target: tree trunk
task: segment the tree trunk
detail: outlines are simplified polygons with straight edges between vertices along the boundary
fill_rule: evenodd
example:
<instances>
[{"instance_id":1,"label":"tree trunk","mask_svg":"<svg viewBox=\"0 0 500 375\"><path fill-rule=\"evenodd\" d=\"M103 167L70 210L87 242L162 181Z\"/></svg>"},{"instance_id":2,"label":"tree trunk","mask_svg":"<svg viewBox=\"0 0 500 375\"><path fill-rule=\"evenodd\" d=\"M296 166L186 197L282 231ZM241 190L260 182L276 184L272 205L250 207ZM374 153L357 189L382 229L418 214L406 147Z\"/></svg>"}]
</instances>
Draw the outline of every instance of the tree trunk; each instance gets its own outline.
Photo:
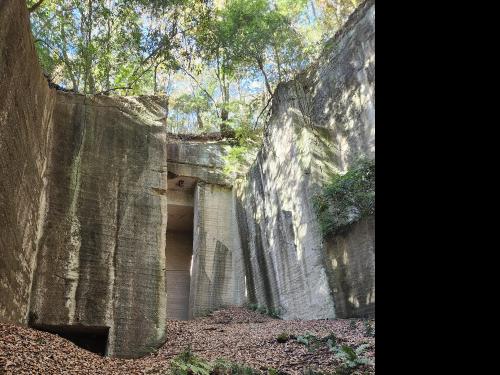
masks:
<instances>
[{"instance_id":1,"label":"tree trunk","mask_svg":"<svg viewBox=\"0 0 500 375\"><path fill-rule=\"evenodd\" d=\"M274 44L273 48L275 55L277 67L278 77L278 78L279 83L282 79L281 63L279 54L278 49Z\"/></svg>"},{"instance_id":2,"label":"tree trunk","mask_svg":"<svg viewBox=\"0 0 500 375\"><path fill-rule=\"evenodd\" d=\"M266 87L268 92L271 96L273 95L269 81L266 73L264 69L263 59L262 58L258 58L256 59L259 67L264 77Z\"/></svg>"},{"instance_id":3,"label":"tree trunk","mask_svg":"<svg viewBox=\"0 0 500 375\"><path fill-rule=\"evenodd\" d=\"M311 0L310 2L312 11L314 18L315 21L317 18L317 14L316 9L314 4L314 0Z\"/></svg>"},{"instance_id":4,"label":"tree trunk","mask_svg":"<svg viewBox=\"0 0 500 375\"><path fill-rule=\"evenodd\" d=\"M166 128L168 123L169 107L169 97L167 94L166 100L166 104L165 121L165 126Z\"/></svg>"},{"instance_id":5,"label":"tree trunk","mask_svg":"<svg viewBox=\"0 0 500 375\"><path fill-rule=\"evenodd\" d=\"M86 94L90 91L91 93L95 90L89 89L90 85L91 77L90 79L91 71L92 57L90 53L91 36L92 28L92 19L93 15L92 10L92 0L88 0L88 14L86 18L87 27L86 30L86 45L85 50L86 48L85 55L85 70L84 93Z\"/></svg>"},{"instance_id":6,"label":"tree trunk","mask_svg":"<svg viewBox=\"0 0 500 375\"><path fill-rule=\"evenodd\" d=\"M107 44L106 49L107 47L106 62L106 69L105 78L106 76L105 88L106 90L110 90L111 86L110 78L111 64L110 60L111 48L111 36L112 22L112 18L109 14L108 16L107 23ZM111 2L108 2L108 4L110 12L111 12L111 6L112 6Z\"/></svg>"},{"instance_id":7,"label":"tree trunk","mask_svg":"<svg viewBox=\"0 0 500 375\"><path fill-rule=\"evenodd\" d=\"M157 93L157 69L158 65L155 64L154 71L154 95L158 94Z\"/></svg>"},{"instance_id":8,"label":"tree trunk","mask_svg":"<svg viewBox=\"0 0 500 375\"><path fill-rule=\"evenodd\" d=\"M202 130L204 126L200 111L198 108L196 111L197 121L198 129Z\"/></svg>"},{"instance_id":9,"label":"tree trunk","mask_svg":"<svg viewBox=\"0 0 500 375\"><path fill-rule=\"evenodd\" d=\"M61 48L62 52L63 60L70 76L72 83L73 87L72 88L75 93L79 91L78 83L72 64L67 54L67 47L66 34L64 24L64 20L66 19L67 15L63 7L62 14L62 20L60 28L61 34L62 47Z\"/></svg>"},{"instance_id":10,"label":"tree trunk","mask_svg":"<svg viewBox=\"0 0 500 375\"><path fill-rule=\"evenodd\" d=\"M228 119L229 113L227 109L227 105L229 101L229 90L226 78L225 70L223 68L222 75L222 91L223 103L223 107L221 111L221 132L223 133L227 132L231 129L230 128L227 123Z\"/></svg>"}]
</instances>

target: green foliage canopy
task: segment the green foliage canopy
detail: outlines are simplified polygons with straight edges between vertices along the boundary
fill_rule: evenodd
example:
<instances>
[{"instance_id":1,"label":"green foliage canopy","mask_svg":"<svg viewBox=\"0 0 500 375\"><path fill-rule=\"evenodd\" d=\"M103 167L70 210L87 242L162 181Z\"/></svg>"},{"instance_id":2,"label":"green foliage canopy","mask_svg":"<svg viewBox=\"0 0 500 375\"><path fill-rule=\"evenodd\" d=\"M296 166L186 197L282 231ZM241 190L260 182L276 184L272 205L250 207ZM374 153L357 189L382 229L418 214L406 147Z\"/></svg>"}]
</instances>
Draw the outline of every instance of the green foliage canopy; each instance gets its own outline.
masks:
<instances>
[{"instance_id":1,"label":"green foliage canopy","mask_svg":"<svg viewBox=\"0 0 500 375\"><path fill-rule=\"evenodd\" d=\"M264 125L274 89L279 82L290 79L316 56L323 41L332 36L361 0L224 0L41 0L27 0L27 5L32 9L30 18L36 47L42 67L51 80L67 89L86 94L124 95L165 94L169 105L167 127L171 133L206 133L220 130L227 134L234 134L233 146L228 155L227 173L241 172L260 144Z\"/></svg>"}]
</instances>

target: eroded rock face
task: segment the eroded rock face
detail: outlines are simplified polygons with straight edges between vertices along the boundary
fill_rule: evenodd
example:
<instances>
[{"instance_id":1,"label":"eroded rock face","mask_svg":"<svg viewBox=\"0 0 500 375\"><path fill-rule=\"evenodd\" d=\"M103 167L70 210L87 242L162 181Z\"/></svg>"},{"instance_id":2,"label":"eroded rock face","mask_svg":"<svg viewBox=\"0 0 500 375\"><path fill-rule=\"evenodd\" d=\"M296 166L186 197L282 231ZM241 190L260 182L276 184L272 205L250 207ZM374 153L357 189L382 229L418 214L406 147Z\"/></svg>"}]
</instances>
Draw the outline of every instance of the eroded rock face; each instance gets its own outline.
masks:
<instances>
[{"instance_id":1,"label":"eroded rock face","mask_svg":"<svg viewBox=\"0 0 500 375\"><path fill-rule=\"evenodd\" d=\"M326 266L329 273L330 284L335 304L336 316L340 318L365 317L373 317L375 310L375 232L375 219L372 215L353 224L349 231L343 235L339 235L326 241L326 246L329 264Z\"/></svg>"},{"instance_id":2,"label":"eroded rock face","mask_svg":"<svg viewBox=\"0 0 500 375\"><path fill-rule=\"evenodd\" d=\"M245 180L237 186L237 208L249 302L281 310L285 319L315 319L357 315L357 291L363 290L362 294L372 296L371 311L363 301L363 315L373 314L374 292L374 249L372 232L358 230L346 239L333 239L328 245L323 241L312 203L312 198L333 173L346 171L358 157L374 158L375 143L374 136L374 24L375 10L374 1L368 1L352 15L347 24L329 44L318 62L294 80L278 86L272 106L272 112L264 144ZM363 286L357 285L358 272L341 272L333 267L335 257L344 252L355 262L358 269L369 269ZM364 236L364 246L359 246L358 235Z\"/></svg>"},{"instance_id":3,"label":"eroded rock face","mask_svg":"<svg viewBox=\"0 0 500 375\"><path fill-rule=\"evenodd\" d=\"M165 330L166 301L165 286L165 234L167 215L166 197L160 193L166 189L166 149L165 132L159 119L164 115L161 98L87 98L51 90L39 67L30 31L27 11L24 1L4 0L0 5L0 319L7 322L30 323L34 326L79 329L84 326L109 332L107 351L110 356L137 356L149 352L163 341Z\"/></svg>"},{"instance_id":4,"label":"eroded rock face","mask_svg":"<svg viewBox=\"0 0 500 375\"><path fill-rule=\"evenodd\" d=\"M42 228L46 214L47 186L48 182L46 174L52 142L53 118L52 114L55 98L55 90L50 90L39 66L30 31L27 11L24 3L17 0L1 0L0 5L0 319L7 322L26 323L27 319L32 276Z\"/></svg>"}]
</instances>

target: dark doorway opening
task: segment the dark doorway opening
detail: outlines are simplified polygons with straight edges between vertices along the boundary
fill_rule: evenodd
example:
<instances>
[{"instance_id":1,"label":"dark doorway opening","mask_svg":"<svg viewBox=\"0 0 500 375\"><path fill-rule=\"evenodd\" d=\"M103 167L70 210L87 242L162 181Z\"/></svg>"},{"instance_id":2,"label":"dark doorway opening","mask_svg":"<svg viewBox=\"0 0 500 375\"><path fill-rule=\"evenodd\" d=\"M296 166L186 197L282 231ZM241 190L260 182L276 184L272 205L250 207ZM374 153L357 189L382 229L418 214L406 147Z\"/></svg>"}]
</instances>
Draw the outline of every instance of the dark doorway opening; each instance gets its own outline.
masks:
<instances>
[{"instance_id":1,"label":"dark doorway opening","mask_svg":"<svg viewBox=\"0 0 500 375\"><path fill-rule=\"evenodd\" d=\"M56 334L72 342L76 345L82 348L102 356L106 356L106 351L109 332L109 327L84 326L82 325L32 325L31 327L38 330Z\"/></svg>"}]
</instances>

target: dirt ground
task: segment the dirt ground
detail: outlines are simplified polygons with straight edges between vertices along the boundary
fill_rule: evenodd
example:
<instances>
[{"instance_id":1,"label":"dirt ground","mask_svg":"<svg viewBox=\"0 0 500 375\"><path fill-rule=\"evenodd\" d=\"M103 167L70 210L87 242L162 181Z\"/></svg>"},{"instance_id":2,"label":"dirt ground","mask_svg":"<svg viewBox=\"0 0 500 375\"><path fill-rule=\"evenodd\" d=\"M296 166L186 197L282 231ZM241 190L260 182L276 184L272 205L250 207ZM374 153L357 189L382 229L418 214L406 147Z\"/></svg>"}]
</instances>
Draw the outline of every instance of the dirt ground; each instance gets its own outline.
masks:
<instances>
[{"instance_id":1,"label":"dirt ground","mask_svg":"<svg viewBox=\"0 0 500 375\"><path fill-rule=\"evenodd\" d=\"M299 337L308 334L313 335L320 339L334 334L338 346L344 345L356 348L363 344L367 345L362 355L374 363L375 355L374 320L347 319L302 321L287 321L276 319L242 308L233 307L215 312L209 316L188 321L168 320L166 344L153 353L140 359L119 359L103 357L78 347L71 342L56 335L10 324L0 324L0 374L168 374L171 360L189 347L195 355L211 362L219 358L249 366L265 374L271 368L287 374L302 374L306 371L312 370L332 374L342 363L341 357L329 350L325 340L319 345L306 346ZM375 374L374 364L358 366L353 373L360 374ZM284 333L292 338L282 343L278 342L277 337Z\"/></svg>"}]
</instances>

